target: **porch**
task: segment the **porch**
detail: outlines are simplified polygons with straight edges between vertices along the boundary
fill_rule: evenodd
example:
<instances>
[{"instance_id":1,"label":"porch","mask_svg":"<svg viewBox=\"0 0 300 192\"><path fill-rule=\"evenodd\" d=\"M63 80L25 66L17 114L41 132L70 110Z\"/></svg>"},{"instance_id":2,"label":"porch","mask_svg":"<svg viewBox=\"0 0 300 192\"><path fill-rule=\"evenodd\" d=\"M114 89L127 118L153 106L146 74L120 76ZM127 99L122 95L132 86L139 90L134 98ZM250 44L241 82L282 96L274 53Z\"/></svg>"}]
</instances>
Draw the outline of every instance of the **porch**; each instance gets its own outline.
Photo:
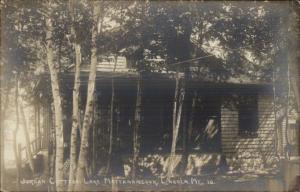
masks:
<instances>
[{"instance_id":1,"label":"porch","mask_svg":"<svg viewBox=\"0 0 300 192\"><path fill-rule=\"evenodd\" d=\"M225 82L205 82L201 80L191 79L185 83L185 97L183 103L183 109L176 146L176 152L183 162L187 162L187 167L203 158L216 165L223 161L229 162L233 159L256 159L263 156L268 157L261 161L266 161L275 154L274 141L274 119L272 105L272 87L268 84L249 84ZM137 85L138 77L136 73L124 73L114 74L98 72L97 77L95 94L96 102L94 106L94 119L90 132L90 149L89 153L90 165L90 173L96 174L107 165L108 158L112 158L121 175L126 175L125 165L130 168L132 163L133 145L133 126L137 92ZM172 140L172 115L176 82L173 74L155 74L143 74L141 82L141 127L139 131L139 142L140 148L139 155L142 165L149 155L161 156L159 161L165 161L170 153ZM71 116L73 79L72 73L63 77L66 82L63 86L65 102L64 106L65 122L65 155L69 153L70 136L72 120ZM86 98L87 81L88 75L84 73L81 78L82 84L80 93L81 97L81 112L83 118L84 105ZM179 168L186 174L200 174L202 165L197 168ZM49 133L53 133L51 121L52 114L47 114ZM41 82L40 88L47 93L47 86ZM114 90L113 99L114 103L112 113L111 110L112 90ZM108 151L111 142L113 143L111 156ZM51 109L51 102L47 102L45 108ZM49 138L49 143L53 143L54 135ZM113 133L112 141L109 136L111 128ZM227 167L234 167L234 162ZM64 159L68 159L68 154ZM258 168L253 165L253 169ZM243 124L240 122L248 122Z\"/></svg>"}]
</instances>

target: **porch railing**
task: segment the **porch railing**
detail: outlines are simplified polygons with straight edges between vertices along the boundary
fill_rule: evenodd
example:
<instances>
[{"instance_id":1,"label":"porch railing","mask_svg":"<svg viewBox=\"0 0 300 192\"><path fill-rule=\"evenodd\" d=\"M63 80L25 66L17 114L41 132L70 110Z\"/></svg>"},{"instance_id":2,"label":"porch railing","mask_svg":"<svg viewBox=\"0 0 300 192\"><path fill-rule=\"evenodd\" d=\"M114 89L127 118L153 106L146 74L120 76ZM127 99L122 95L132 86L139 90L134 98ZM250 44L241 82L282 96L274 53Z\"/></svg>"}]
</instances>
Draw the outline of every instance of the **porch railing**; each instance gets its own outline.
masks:
<instances>
[{"instance_id":1,"label":"porch railing","mask_svg":"<svg viewBox=\"0 0 300 192\"><path fill-rule=\"evenodd\" d=\"M44 136L39 136L41 137L36 138L32 141L30 143L30 147L29 145L30 149L31 147L32 157L29 158L34 158L34 156L38 154L41 150L49 148L48 147L46 142L44 142ZM27 146L20 147L22 146L19 143L18 148L18 154L21 165L21 166L27 162L28 162L29 159L27 150Z\"/></svg>"}]
</instances>

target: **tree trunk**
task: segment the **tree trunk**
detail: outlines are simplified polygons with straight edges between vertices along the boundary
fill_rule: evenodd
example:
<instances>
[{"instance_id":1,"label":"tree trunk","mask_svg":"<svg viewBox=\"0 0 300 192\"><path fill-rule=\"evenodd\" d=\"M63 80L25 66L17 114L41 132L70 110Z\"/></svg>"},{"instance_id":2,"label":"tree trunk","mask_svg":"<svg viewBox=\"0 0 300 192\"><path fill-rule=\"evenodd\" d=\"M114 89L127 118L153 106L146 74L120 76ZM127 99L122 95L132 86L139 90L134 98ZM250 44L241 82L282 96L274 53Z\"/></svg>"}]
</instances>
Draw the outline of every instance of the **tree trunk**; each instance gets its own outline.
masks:
<instances>
[{"instance_id":1,"label":"tree trunk","mask_svg":"<svg viewBox=\"0 0 300 192\"><path fill-rule=\"evenodd\" d=\"M113 145L114 123L114 109L115 91L115 84L114 77L112 77L111 84L111 98L110 115L110 127L109 142L108 159L107 168L106 173L108 174L111 170L111 159L112 155ZM113 58L115 58L113 72L115 72L117 63L117 55Z\"/></svg>"},{"instance_id":2,"label":"tree trunk","mask_svg":"<svg viewBox=\"0 0 300 192\"><path fill-rule=\"evenodd\" d=\"M283 137L281 135L282 131L279 131L279 127L282 127L278 125L277 113L276 104L276 73L274 69L273 70L272 80L273 92L273 109L275 121L275 140L274 145L276 153L281 156L282 155L281 152L283 150L279 150L282 146L282 141Z\"/></svg>"},{"instance_id":3,"label":"tree trunk","mask_svg":"<svg viewBox=\"0 0 300 192\"><path fill-rule=\"evenodd\" d=\"M19 105L22 119L23 126L24 130L26 145L26 150L29 163L30 168L32 171L33 174L34 172L34 166L33 161L32 157L33 158L31 146L30 138L28 129L27 124L26 118L23 107L22 103L17 104Z\"/></svg>"},{"instance_id":4,"label":"tree trunk","mask_svg":"<svg viewBox=\"0 0 300 192\"><path fill-rule=\"evenodd\" d=\"M59 83L58 73L56 69L56 67L54 63L53 48L52 29L53 31L51 16L49 16L46 20L46 28L47 26L46 37L47 42L46 51L47 61L50 73L52 93L54 105L55 121L55 126L56 148L55 153L56 151L55 160L55 177L56 181L63 180L64 151L63 124L63 123L62 100ZM59 191L64 191L64 182L56 182L56 190ZM49 2L49 10L51 6L51 2ZM51 15L51 11L49 11L49 15Z\"/></svg>"},{"instance_id":5,"label":"tree trunk","mask_svg":"<svg viewBox=\"0 0 300 192\"><path fill-rule=\"evenodd\" d=\"M290 80L290 66L288 63L287 68L288 68L287 71L287 97L285 111L286 120L285 123L286 123L285 134L284 136L286 141L286 145L287 147L285 149L285 156L288 160L289 158L289 147L287 146L291 145L289 143L288 133L289 129L289 114L290 98L290 87L291 89Z\"/></svg>"},{"instance_id":6,"label":"tree trunk","mask_svg":"<svg viewBox=\"0 0 300 192\"><path fill-rule=\"evenodd\" d=\"M49 147L53 147L53 151L51 156L50 159L50 164L49 162L50 166L50 176L54 176L55 174L56 167L55 163L56 157L56 148L55 141L54 141L52 146ZM51 191L55 191L55 187L54 185L50 185L50 189Z\"/></svg>"},{"instance_id":7,"label":"tree trunk","mask_svg":"<svg viewBox=\"0 0 300 192\"><path fill-rule=\"evenodd\" d=\"M76 166L77 158L77 148L78 138L79 118L79 99L80 79L80 69L81 61L80 56L81 58L80 49L80 45L76 44L78 45L73 46L75 47L76 57L75 72L75 76L73 92L73 113L71 134L70 153L70 163L69 180L74 181L75 181ZM73 190L73 186L70 182L68 190Z\"/></svg>"},{"instance_id":8,"label":"tree trunk","mask_svg":"<svg viewBox=\"0 0 300 192\"><path fill-rule=\"evenodd\" d=\"M288 64L289 66L290 80L291 91L292 90L294 95L295 105L297 115L296 117L297 127L299 131L300 125L300 74L300 61L299 46L300 48L299 41L300 35L299 30L295 30L295 32L290 35L289 34L288 43L288 49L290 50L288 56L289 60ZM299 10L295 10L295 12L292 11L288 18L288 22L295 27L295 29L300 27L299 22L295 23L295 20L299 20L300 17L299 6L297 6L293 7ZM297 150L297 155L300 155L300 142L298 137Z\"/></svg>"},{"instance_id":9,"label":"tree trunk","mask_svg":"<svg viewBox=\"0 0 300 192\"><path fill-rule=\"evenodd\" d=\"M179 89L179 78L177 74L176 81L175 96L174 100L173 113L173 135L172 139L171 152L169 160L168 175L168 177L171 177L175 168L176 165L174 164L175 160L176 150L177 139L181 121L181 115L182 109L185 93L185 88L183 83L183 85L180 89L180 92ZM178 103L178 107L176 110L177 105ZM175 120L174 118L175 116Z\"/></svg>"},{"instance_id":10,"label":"tree trunk","mask_svg":"<svg viewBox=\"0 0 300 192\"><path fill-rule=\"evenodd\" d=\"M139 140L139 131L141 124L141 106L142 92L141 88L142 84L142 78L140 73L137 82L137 89L136 102L134 119L133 136L133 155L132 174L132 178L136 178L137 174L138 164L138 159L140 147Z\"/></svg>"},{"instance_id":11,"label":"tree trunk","mask_svg":"<svg viewBox=\"0 0 300 192\"><path fill-rule=\"evenodd\" d=\"M93 127L92 136L92 160L91 169L93 174L97 171L96 168L97 152L97 141L99 137L98 138L97 131L97 126L96 122L97 118L97 108L96 104L98 101L96 93L95 95L95 102L93 110L93 118L92 129Z\"/></svg>"},{"instance_id":12,"label":"tree trunk","mask_svg":"<svg viewBox=\"0 0 300 192\"><path fill-rule=\"evenodd\" d=\"M300 74L300 68L298 59L295 58L295 59L290 62L292 62L289 67L290 78L291 88L293 91L295 97L297 113L298 113L298 121L300 117L299 113L300 115L300 82L299 78ZM293 56L292 54L291 58ZM299 58L299 56L296 57Z\"/></svg>"},{"instance_id":13,"label":"tree trunk","mask_svg":"<svg viewBox=\"0 0 300 192\"><path fill-rule=\"evenodd\" d=\"M6 90L5 97L4 101L2 99L2 94L0 94L1 98L1 102L2 102L2 100L4 104L4 105L1 104L1 109L0 114L1 112L0 119L0 143L1 141L0 150L0 162L1 166L0 173L1 184L4 185L5 170L4 159L4 142L5 136L4 125L4 121L6 117L6 112L9 102L9 96L10 88L7 82L6 87L7 85ZM4 81L3 84L4 86ZM2 88L4 88L3 86Z\"/></svg>"},{"instance_id":14,"label":"tree trunk","mask_svg":"<svg viewBox=\"0 0 300 192\"><path fill-rule=\"evenodd\" d=\"M298 115L297 115L298 117L298 121L300 117L300 89L298 84L300 83L296 81L298 81L299 80L292 80L291 83L292 88L295 96L296 104L297 111ZM300 75L298 73L296 76L295 74L295 79Z\"/></svg>"},{"instance_id":15,"label":"tree trunk","mask_svg":"<svg viewBox=\"0 0 300 192\"><path fill-rule=\"evenodd\" d=\"M194 121L195 111L196 103L198 95L197 96L197 91L195 90L192 97L192 101L188 103L185 107L185 118L187 118L187 121L185 126L184 127L184 132L183 130L184 138L183 149L182 174L183 176L185 173L185 171L187 167L188 163L189 149L187 148L191 145L190 144ZM188 107L191 106L191 110L189 115L187 115Z\"/></svg>"},{"instance_id":16,"label":"tree trunk","mask_svg":"<svg viewBox=\"0 0 300 192\"><path fill-rule=\"evenodd\" d=\"M36 120L37 115L36 114L37 112L35 106L34 109L34 138L36 141L34 144L34 148L37 149L38 147L38 141L37 143L38 139L37 124L37 118Z\"/></svg>"},{"instance_id":17,"label":"tree trunk","mask_svg":"<svg viewBox=\"0 0 300 192\"><path fill-rule=\"evenodd\" d=\"M173 105L173 113L172 118L173 116L172 130L173 134L172 139L171 151L169 159L168 172L167 174L169 178L170 177L172 176L173 169L171 164L173 160L173 156L175 155L176 146L176 140L174 144L174 139L176 127L177 111L177 105L179 93L179 76L177 71L176 78L175 87L175 91ZM175 145L175 150L173 149L174 147Z\"/></svg>"},{"instance_id":18,"label":"tree trunk","mask_svg":"<svg viewBox=\"0 0 300 192\"><path fill-rule=\"evenodd\" d=\"M175 88L175 92L173 104L173 116L172 120L173 120L172 126L173 130L175 129L176 125L177 108L178 97L179 93L179 80L178 73L176 77Z\"/></svg>"},{"instance_id":19,"label":"tree trunk","mask_svg":"<svg viewBox=\"0 0 300 192\"><path fill-rule=\"evenodd\" d=\"M111 83L112 93L111 98L110 115L110 124L109 129L110 127L109 134L109 141L108 158L106 170L107 168L106 173L109 174L111 170L111 159L112 155L113 145L114 123L114 99L115 95L114 84L114 78L112 78Z\"/></svg>"},{"instance_id":20,"label":"tree trunk","mask_svg":"<svg viewBox=\"0 0 300 192\"><path fill-rule=\"evenodd\" d=\"M79 91L81 82L80 81L80 77L81 55L81 48L80 44L76 41L76 35L74 25L74 6L70 5L72 21L71 30L72 45L75 52L75 75L74 79L73 96L72 123L71 135L70 144L70 161L69 180L70 180L68 188L69 191L73 191L74 184L73 184L76 178L75 177L76 170L77 164L77 151L78 135L79 121L80 123L79 117L80 119L79 104ZM72 1L70 1L71 5Z\"/></svg>"},{"instance_id":21,"label":"tree trunk","mask_svg":"<svg viewBox=\"0 0 300 192\"><path fill-rule=\"evenodd\" d=\"M37 111L37 126L38 132L37 130L38 134L38 148L42 149L40 148L42 148L42 143L43 139L46 139L46 137L42 138L41 132L40 119L40 104L38 104Z\"/></svg>"},{"instance_id":22,"label":"tree trunk","mask_svg":"<svg viewBox=\"0 0 300 192\"><path fill-rule=\"evenodd\" d=\"M91 45L92 45L91 52L91 63L89 76L88 87L87 98L84 117L81 136L81 142L77 168L76 175L76 182L75 189L79 191L83 190L83 182L85 177L85 173L87 165L87 159L88 151L89 143L88 145L89 130L91 122L93 110L94 99L95 83L96 77L97 55L96 39L97 35L98 14L99 8L96 4L98 2L94 2L93 11L93 19L94 23L92 29L92 34Z\"/></svg>"},{"instance_id":23,"label":"tree trunk","mask_svg":"<svg viewBox=\"0 0 300 192\"><path fill-rule=\"evenodd\" d=\"M17 76L16 81L16 86L15 97L15 101L16 119L16 127L13 133L13 143L15 158L16 163L17 179L16 177L17 183L17 187L19 190L20 176L20 158L18 153L17 140L17 135L19 128L19 113L18 96L18 87L19 81Z\"/></svg>"},{"instance_id":24,"label":"tree trunk","mask_svg":"<svg viewBox=\"0 0 300 192\"><path fill-rule=\"evenodd\" d=\"M195 114L196 102L198 98L198 94L196 90L194 93L194 95L192 101L191 116L190 114L188 125L188 144L189 142L190 141L191 141L192 132L194 120Z\"/></svg>"}]
</instances>

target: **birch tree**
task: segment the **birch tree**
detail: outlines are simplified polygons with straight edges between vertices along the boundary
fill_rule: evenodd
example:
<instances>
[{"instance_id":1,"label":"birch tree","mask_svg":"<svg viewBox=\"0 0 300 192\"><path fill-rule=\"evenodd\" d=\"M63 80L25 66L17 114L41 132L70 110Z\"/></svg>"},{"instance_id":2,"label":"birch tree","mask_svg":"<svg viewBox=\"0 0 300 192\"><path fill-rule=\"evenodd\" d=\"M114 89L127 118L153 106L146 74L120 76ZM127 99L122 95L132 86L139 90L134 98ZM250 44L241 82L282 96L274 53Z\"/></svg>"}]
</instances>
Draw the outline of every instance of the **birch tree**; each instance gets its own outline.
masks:
<instances>
[{"instance_id":1,"label":"birch tree","mask_svg":"<svg viewBox=\"0 0 300 192\"><path fill-rule=\"evenodd\" d=\"M290 83L291 89L294 96L295 102L294 100L295 105L294 108L296 109L297 113L297 120L299 124L300 122L300 80L299 75L300 77L300 73L299 58L299 54L297 51L299 47L299 41L296 40L300 38L299 33L299 23L295 22L296 20L300 18L300 14L299 11L295 10L295 12L290 13L289 18L288 16L289 30L284 32L289 33L288 40L289 50L291 50L289 53L289 62L288 73L290 74L290 78L288 80ZM297 8L295 6L295 9L299 9L299 4Z\"/></svg>"},{"instance_id":2,"label":"birch tree","mask_svg":"<svg viewBox=\"0 0 300 192\"><path fill-rule=\"evenodd\" d=\"M168 177L174 176L173 175L173 174L176 164L176 147L178 135L179 130L182 119L182 110L185 94L185 88L184 86L180 87L180 80L177 73L175 89L175 92L173 106L173 121L172 132L173 134L172 139L171 150L169 159L168 172Z\"/></svg>"},{"instance_id":3,"label":"birch tree","mask_svg":"<svg viewBox=\"0 0 300 192\"><path fill-rule=\"evenodd\" d=\"M75 26L74 28L75 16L75 8L74 1L69 1L69 6L71 18L71 34L72 46L74 50L75 54L75 75L74 79L73 96L73 106L72 111L73 109L72 118L71 138L70 147L70 162L69 179L71 182L69 183L68 190L71 191L73 190L73 181L75 181L75 177L77 162L77 151L78 135L78 131L80 120L79 122L80 117L79 106L79 98L80 80L80 76L81 54L81 46L76 37Z\"/></svg>"},{"instance_id":4,"label":"birch tree","mask_svg":"<svg viewBox=\"0 0 300 192\"><path fill-rule=\"evenodd\" d=\"M17 136L19 129L19 123L20 125L19 118L19 106L18 102L19 92L19 75L16 75L16 79L15 96L15 102L16 120L16 127L14 131L13 132L13 143L15 159L16 163L17 173L17 185L19 191L20 172L20 158L18 153Z\"/></svg>"},{"instance_id":5,"label":"birch tree","mask_svg":"<svg viewBox=\"0 0 300 192\"><path fill-rule=\"evenodd\" d=\"M89 130L92 118L93 109L94 101L94 96L96 76L97 54L96 38L98 33L101 30L98 26L99 22L99 18L100 6L103 7L96 1L95 0L92 4L93 8L93 21L91 43L91 63L90 68L88 85L87 96L85 111L83 123L81 135L81 140L80 149L76 174L76 181L75 190L82 190L83 186L82 184L86 174L87 163L87 159L89 143L88 137L89 135Z\"/></svg>"},{"instance_id":6,"label":"birch tree","mask_svg":"<svg viewBox=\"0 0 300 192\"><path fill-rule=\"evenodd\" d=\"M63 129L64 131L63 122L62 99L60 89L58 73L57 68L54 62L53 45L53 37L52 35L53 27L51 15L53 5L51 0L48 4L48 9L46 21L46 58L49 69L50 76L51 80L51 84L52 94L54 104L55 126L55 138L56 142L55 157L55 174L56 184L56 191L64 191L64 183L62 182L63 178L64 153L64 144Z\"/></svg>"}]
</instances>

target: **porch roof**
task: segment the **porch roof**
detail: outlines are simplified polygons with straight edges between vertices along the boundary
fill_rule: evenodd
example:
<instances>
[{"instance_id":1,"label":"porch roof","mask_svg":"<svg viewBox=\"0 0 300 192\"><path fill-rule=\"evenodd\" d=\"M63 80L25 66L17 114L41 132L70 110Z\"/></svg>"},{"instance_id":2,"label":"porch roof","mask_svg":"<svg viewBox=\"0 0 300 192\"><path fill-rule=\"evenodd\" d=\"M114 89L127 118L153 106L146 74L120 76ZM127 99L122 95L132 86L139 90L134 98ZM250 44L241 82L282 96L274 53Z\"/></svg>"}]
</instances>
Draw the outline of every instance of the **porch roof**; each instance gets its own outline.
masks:
<instances>
[{"instance_id":1,"label":"porch roof","mask_svg":"<svg viewBox=\"0 0 300 192\"><path fill-rule=\"evenodd\" d=\"M245 76L235 77L230 77L226 79L201 78L193 76L187 81L192 82L196 82L200 84L207 85L213 85L217 84L222 85L227 85L225 84L236 86L234 85L249 86L272 86L272 83L266 81L260 80L253 80ZM135 80L139 77L139 73L135 71L117 72L111 72L97 71L96 76L96 80L98 81L115 78L116 79L128 79ZM177 75L175 71L170 71L168 72L151 72L143 73L143 78L151 79L155 79L158 81L162 81L175 80ZM65 73L62 77L63 79L67 79L72 80L74 77L74 73ZM89 71L81 71L81 79L87 79L89 75ZM184 74L179 72L178 76L182 79L184 78Z\"/></svg>"},{"instance_id":2,"label":"porch roof","mask_svg":"<svg viewBox=\"0 0 300 192\"><path fill-rule=\"evenodd\" d=\"M241 90L242 93L246 93L250 94L255 93L272 94L272 83L264 82L258 82L238 79L236 78L231 78L224 80L214 81L207 79L192 78L188 80L188 88L192 90L194 88L203 90L207 90L215 93L217 92L220 94L230 94L232 90ZM96 80L96 89L103 87L109 88L110 86L111 79L114 78L116 83L119 83L122 89L134 90L136 86L136 82L140 73L134 71L122 72L109 72L97 71ZM153 87L153 89L160 91L166 91L173 88L175 84L176 73L172 72L168 73L150 72L152 73L143 73L143 80L147 87ZM59 75L63 82L62 89L67 91L71 91L73 86L74 78L74 73L70 72ZM49 74L43 74L38 84L35 88L35 92L47 92L50 90L49 86L51 86L49 81L50 77ZM86 89L88 83L89 71L81 71L81 78L82 88ZM185 76L181 73L179 75L181 79Z\"/></svg>"}]
</instances>

